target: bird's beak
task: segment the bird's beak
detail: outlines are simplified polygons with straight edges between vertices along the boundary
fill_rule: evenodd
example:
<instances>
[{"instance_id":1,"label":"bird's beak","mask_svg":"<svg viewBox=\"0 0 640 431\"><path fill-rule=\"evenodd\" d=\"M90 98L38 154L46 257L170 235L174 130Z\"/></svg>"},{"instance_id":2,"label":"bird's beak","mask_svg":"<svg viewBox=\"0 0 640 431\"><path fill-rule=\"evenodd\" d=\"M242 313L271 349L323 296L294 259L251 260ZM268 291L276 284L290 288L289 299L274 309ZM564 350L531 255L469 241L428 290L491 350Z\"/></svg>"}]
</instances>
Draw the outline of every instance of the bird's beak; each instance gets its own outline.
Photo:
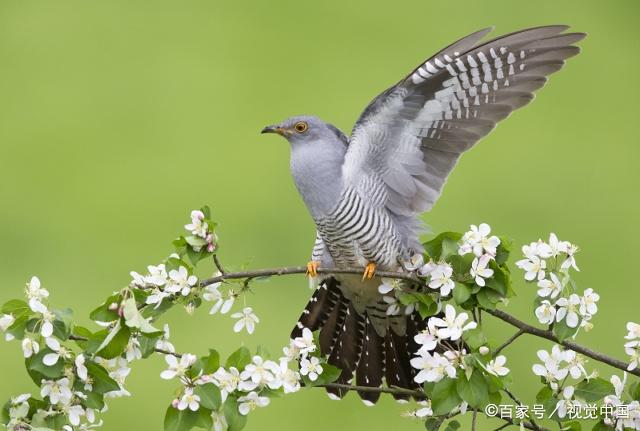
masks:
<instances>
[{"instance_id":1,"label":"bird's beak","mask_svg":"<svg viewBox=\"0 0 640 431\"><path fill-rule=\"evenodd\" d=\"M285 130L281 127L275 125L271 125L263 128L261 131L262 134L267 133L275 133L280 135L283 136L285 135Z\"/></svg>"}]
</instances>

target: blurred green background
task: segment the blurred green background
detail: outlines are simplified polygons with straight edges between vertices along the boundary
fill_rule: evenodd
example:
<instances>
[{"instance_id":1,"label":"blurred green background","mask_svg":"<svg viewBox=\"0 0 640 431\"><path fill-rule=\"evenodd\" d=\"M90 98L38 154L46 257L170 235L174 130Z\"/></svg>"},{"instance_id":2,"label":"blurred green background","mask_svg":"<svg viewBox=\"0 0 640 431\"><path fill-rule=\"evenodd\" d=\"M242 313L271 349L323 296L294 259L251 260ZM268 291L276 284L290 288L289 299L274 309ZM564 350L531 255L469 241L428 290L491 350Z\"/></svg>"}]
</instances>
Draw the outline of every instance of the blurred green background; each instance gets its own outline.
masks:
<instances>
[{"instance_id":1,"label":"blurred green background","mask_svg":"<svg viewBox=\"0 0 640 431\"><path fill-rule=\"evenodd\" d=\"M455 39L487 25L496 25L499 34L534 25L565 23L589 34L581 53L540 92L537 101L511 117L460 162L435 209L424 217L434 231L466 229L470 223L489 222L496 232L515 238L516 246L552 232L581 246L579 285L596 289L602 296L594 330L578 340L621 358L625 322L638 316L634 269L640 216L637 188L640 184L637 108L640 90L637 83L640 4L636 1L393 1L254 2L113 0L104 2L3 0L0 4L0 267L2 278L1 301L22 295L24 283L36 273L51 292L53 306L74 308L79 323L88 324L87 312L129 281L128 273L164 259L192 209L209 203L219 224L223 260L228 265L261 267L304 264L309 254L315 229L290 179L286 141L259 135L261 127L295 114L314 113L347 131L369 100L428 56ZM210 317L204 308L191 318L178 308L165 317L172 323L172 337L179 350L200 353L215 345L225 356L242 341L252 348L260 344L277 353L309 296L303 276L271 280L248 299L262 319L254 337L233 337L229 317ZM330 401L321 390L309 390L276 401L251 415L248 430L421 429L423 425L398 417L403 407L387 399L368 409L353 394L341 402ZM112 401L104 429L159 429L176 384L158 379L165 362L156 358L134 364L128 387L133 397ZM0 399L35 389L23 368L20 345L1 341L0 346ZM518 394L531 403L539 385L530 371L537 348L550 345L529 339L507 350ZM517 281L511 312L531 321L534 290ZM492 322L497 341L512 334L511 329ZM482 422L481 429L493 429L497 422ZM607 379L612 370L601 368Z\"/></svg>"}]
</instances>

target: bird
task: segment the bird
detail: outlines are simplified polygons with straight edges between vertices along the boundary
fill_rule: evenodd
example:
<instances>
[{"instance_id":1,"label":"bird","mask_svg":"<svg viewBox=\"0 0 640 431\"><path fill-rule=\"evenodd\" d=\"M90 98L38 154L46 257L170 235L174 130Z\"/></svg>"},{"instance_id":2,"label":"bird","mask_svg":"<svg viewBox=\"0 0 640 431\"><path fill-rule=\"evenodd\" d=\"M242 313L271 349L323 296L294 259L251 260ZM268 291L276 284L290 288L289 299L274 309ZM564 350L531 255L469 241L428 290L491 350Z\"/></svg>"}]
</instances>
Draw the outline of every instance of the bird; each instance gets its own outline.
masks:
<instances>
[{"instance_id":1,"label":"bird","mask_svg":"<svg viewBox=\"0 0 640 431\"><path fill-rule=\"evenodd\" d=\"M320 351L329 363L341 369L337 383L371 387L387 386L419 390L409 359L419 349L413 337L427 327L428 320L403 308L397 314L391 313L378 288L382 282L376 271L406 272L412 257L425 252L419 236L426 230L420 217L434 206L450 173L461 156L495 128L497 123L533 100L535 91L544 86L549 75L561 69L567 59L581 52L575 44L585 37L586 33L568 32L567 25L548 25L521 30L486 41L481 41L493 28L479 30L451 44L426 60L398 82L374 98L362 112L348 136L333 125L311 115L295 116L262 129L262 133L273 133L283 136L290 143L290 169L295 184L316 226L316 236L307 270L308 275L318 281L316 289L291 334L292 338L300 336L304 328L319 332ZM363 274L317 274L321 268L363 268ZM379 391L359 391L360 398L368 405L374 404L380 396ZM331 398L341 399L349 391L337 385L327 389ZM408 398L405 394L393 394L397 400Z\"/></svg>"}]
</instances>

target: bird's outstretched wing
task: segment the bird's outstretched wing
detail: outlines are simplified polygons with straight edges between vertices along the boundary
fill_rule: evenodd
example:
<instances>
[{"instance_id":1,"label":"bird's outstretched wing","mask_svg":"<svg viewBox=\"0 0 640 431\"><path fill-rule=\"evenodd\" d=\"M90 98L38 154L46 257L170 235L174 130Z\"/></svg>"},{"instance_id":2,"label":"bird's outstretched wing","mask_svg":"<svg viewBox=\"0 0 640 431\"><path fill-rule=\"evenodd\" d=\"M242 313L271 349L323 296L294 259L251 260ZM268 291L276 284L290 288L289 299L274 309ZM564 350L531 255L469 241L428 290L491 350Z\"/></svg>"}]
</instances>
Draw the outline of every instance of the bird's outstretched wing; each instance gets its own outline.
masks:
<instances>
[{"instance_id":1,"label":"bird's outstretched wing","mask_svg":"<svg viewBox=\"0 0 640 431\"><path fill-rule=\"evenodd\" d=\"M374 188L377 195L383 190L386 196L385 205L388 210L400 217L412 217L431 208L438 198L447 177L461 155L492 130L498 122L533 99L533 93L544 85L548 75L557 71L564 65L564 60L577 54L580 48L572 45L585 37L584 33L564 33L568 26L556 25L527 29L503 36L484 43L477 44L491 29L481 30L458 41L433 56L401 81L378 96L367 106L355 125L343 167L344 180L357 189Z\"/></svg>"}]
</instances>

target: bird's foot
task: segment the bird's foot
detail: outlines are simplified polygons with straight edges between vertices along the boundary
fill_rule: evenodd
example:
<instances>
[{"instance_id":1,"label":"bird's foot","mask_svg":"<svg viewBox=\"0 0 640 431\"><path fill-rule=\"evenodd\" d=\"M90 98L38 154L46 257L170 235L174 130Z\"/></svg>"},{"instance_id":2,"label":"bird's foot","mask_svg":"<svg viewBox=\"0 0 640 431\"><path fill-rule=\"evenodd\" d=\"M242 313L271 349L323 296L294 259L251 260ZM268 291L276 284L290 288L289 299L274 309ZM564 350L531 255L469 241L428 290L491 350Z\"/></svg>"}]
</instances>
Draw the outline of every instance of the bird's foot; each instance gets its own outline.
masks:
<instances>
[{"instance_id":1,"label":"bird's foot","mask_svg":"<svg viewBox=\"0 0 640 431\"><path fill-rule=\"evenodd\" d=\"M307 268L306 275L311 277L315 277L318 275L317 270L320 265L320 261L310 261L306 264Z\"/></svg>"},{"instance_id":2,"label":"bird's foot","mask_svg":"<svg viewBox=\"0 0 640 431\"><path fill-rule=\"evenodd\" d=\"M365 268L363 273L362 280L368 279L366 280L372 279L375 273L376 269L376 264L374 263L368 263Z\"/></svg>"}]
</instances>

